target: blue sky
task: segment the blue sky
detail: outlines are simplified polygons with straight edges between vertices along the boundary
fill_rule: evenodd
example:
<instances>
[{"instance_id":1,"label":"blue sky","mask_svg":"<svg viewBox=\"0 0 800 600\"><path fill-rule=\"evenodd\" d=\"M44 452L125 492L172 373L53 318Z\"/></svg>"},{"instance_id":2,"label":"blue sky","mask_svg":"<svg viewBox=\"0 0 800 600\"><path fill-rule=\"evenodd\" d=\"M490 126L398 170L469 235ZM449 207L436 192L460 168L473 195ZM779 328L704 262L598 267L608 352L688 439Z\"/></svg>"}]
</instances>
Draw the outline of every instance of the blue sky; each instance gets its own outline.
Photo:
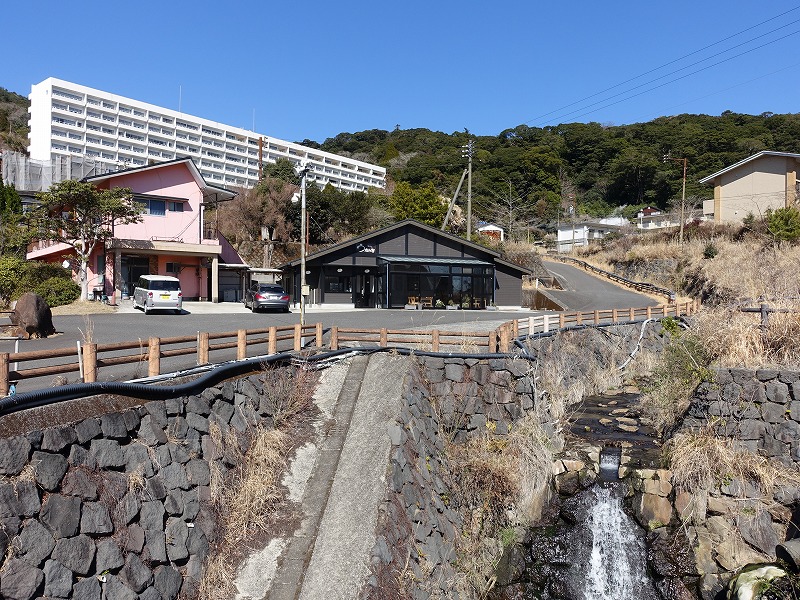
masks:
<instances>
[{"instance_id":1,"label":"blue sky","mask_svg":"<svg viewBox=\"0 0 800 600\"><path fill-rule=\"evenodd\" d=\"M5 55L0 65L0 86L27 96L31 85L51 76L177 110L229 124L292 141L323 140L341 132L420 127L451 133L466 128L479 135L492 135L521 124L539 126L578 121L620 125L681 113L719 114L726 110L751 114L799 112L800 1L625 1L588 2L407 0L403 2L239 1L181 0L122 2L28 0L7 3L3 10Z\"/></svg>"}]
</instances>

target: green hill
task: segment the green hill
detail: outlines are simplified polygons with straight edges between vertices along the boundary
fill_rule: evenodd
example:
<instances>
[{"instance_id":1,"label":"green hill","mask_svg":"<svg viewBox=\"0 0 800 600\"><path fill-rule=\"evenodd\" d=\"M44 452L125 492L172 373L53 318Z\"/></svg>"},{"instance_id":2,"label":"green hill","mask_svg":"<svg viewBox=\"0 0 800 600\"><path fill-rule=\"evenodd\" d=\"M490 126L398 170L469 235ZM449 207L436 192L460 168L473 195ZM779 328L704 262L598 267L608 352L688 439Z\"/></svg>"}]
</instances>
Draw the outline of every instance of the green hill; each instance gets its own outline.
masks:
<instances>
[{"instance_id":1,"label":"green hill","mask_svg":"<svg viewBox=\"0 0 800 600\"><path fill-rule=\"evenodd\" d=\"M29 100L25 97L0 87L0 149L6 148L21 152L26 152L28 141L28 114Z\"/></svg>"}]
</instances>

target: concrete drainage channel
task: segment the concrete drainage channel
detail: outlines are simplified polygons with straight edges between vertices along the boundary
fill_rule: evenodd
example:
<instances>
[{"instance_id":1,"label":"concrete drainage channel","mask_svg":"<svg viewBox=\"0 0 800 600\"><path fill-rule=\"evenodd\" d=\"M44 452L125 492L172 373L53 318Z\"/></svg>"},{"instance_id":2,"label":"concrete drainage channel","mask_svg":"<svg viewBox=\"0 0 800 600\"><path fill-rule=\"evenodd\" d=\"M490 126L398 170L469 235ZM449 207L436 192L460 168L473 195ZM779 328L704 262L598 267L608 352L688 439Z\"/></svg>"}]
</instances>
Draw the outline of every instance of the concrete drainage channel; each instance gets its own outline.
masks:
<instances>
[{"instance_id":1,"label":"concrete drainage channel","mask_svg":"<svg viewBox=\"0 0 800 600\"><path fill-rule=\"evenodd\" d=\"M265 549L250 556L237 577L238 600L267 597L273 600L356 597L368 575L369 556L375 542L375 531L379 506L385 494L386 472L391 446L387 425L397 417L401 407L402 381L408 366L408 359L381 353L370 356L361 355L326 370L313 399L323 415L317 425L317 441L303 446L298 450L283 483L289 491L289 499L301 505L301 524L290 539L273 539ZM387 381L398 381L387 395Z\"/></svg>"}]
</instances>

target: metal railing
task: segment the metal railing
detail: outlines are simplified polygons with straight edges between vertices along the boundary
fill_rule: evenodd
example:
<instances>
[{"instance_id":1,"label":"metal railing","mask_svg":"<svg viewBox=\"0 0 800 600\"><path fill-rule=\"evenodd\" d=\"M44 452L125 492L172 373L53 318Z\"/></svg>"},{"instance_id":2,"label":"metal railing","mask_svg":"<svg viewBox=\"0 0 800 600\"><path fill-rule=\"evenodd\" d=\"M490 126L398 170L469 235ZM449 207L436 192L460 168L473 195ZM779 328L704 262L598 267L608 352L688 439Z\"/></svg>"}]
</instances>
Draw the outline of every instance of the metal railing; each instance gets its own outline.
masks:
<instances>
[{"instance_id":1,"label":"metal railing","mask_svg":"<svg viewBox=\"0 0 800 600\"><path fill-rule=\"evenodd\" d=\"M671 290L657 286L648 282L639 282L631 280L616 274L599 268L585 261L571 257L554 254L548 254L547 257L552 259L575 264L581 266L586 270L594 272L614 281L637 290L663 296L670 300L674 298L675 293Z\"/></svg>"}]
</instances>

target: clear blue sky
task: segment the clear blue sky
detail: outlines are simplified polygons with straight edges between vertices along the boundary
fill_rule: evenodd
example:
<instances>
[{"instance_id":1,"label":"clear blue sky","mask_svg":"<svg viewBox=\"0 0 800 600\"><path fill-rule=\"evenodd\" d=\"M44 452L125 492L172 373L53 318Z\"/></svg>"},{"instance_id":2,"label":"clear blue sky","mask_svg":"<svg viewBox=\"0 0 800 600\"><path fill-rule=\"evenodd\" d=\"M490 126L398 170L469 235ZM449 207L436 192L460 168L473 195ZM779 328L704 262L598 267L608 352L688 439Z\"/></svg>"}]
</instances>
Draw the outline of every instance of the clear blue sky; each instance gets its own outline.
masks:
<instances>
[{"instance_id":1,"label":"clear blue sky","mask_svg":"<svg viewBox=\"0 0 800 600\"><path fill-rule=\"evenodd\" d=\"M751 114L800 112L800 1L688 1L650 2L645 0L548 2L529 0L462 1L438 0L393 2L229 0L102 2L95 1L9 0L2 9L4 53L0 66L0 86L27 96L31 85L51 76L174 109L204 118L251 129L293 142L309 138L320 142L341 132L420 127L451 133L466 128L479 135L492 135L524 123L535 127L575 121L627 124L680 113L718 114L726 110Z\"/></svg>"}]
</instances>

